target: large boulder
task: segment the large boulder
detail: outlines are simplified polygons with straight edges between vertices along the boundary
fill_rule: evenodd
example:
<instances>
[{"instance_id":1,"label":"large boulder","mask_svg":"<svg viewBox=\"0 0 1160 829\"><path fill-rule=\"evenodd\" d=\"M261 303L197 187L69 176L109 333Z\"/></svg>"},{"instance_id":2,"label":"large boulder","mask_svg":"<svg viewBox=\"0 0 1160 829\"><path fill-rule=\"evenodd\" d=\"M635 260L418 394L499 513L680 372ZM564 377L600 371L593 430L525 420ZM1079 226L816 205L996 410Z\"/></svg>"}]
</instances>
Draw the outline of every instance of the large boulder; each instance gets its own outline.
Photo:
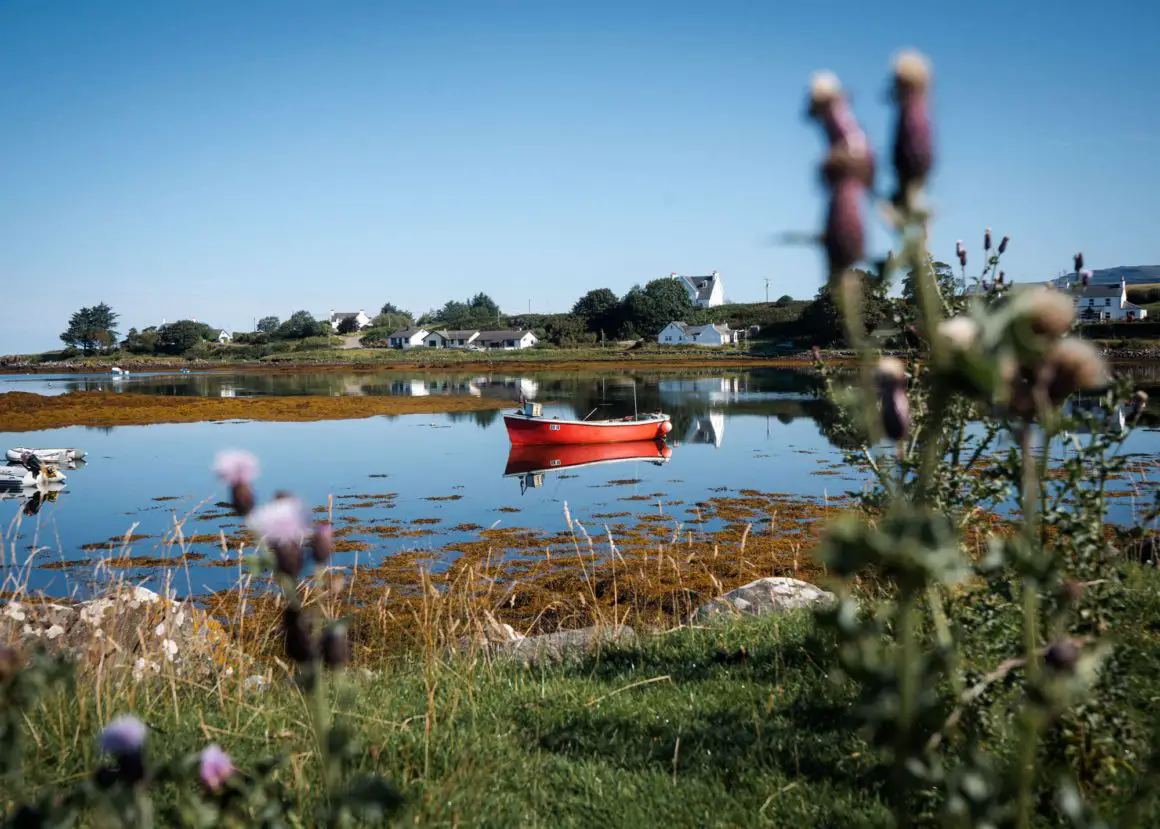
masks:
<instances>
[{"instance_id":1,"label":"large boulder","mask_svg":"<svg viewBox=\"0 0 1160 829\"><path fill-rule=\"evenodd\" d=\"M723 616L734 616L740 614L760 616L810 608L835 602L837 596L808 582L788 577L765 577L729 591L723 595L698 607L686 621L691 624L704 623Z\"/></svg>"},{"instance_id":2,"label":"large boulder","mask_svg":"<svg viewBox=\"0 0 1160 829\"><path fill-rule=\"evenodd\" d=\"M636 635L632 628L625 626L595 626L580 629L559 631L554 633L530 636L511 642L495 645L492 650L495 655L527 665L535 665L580 660L610 645L628 645L636 642Z\"/></svg>"}]
</instances>

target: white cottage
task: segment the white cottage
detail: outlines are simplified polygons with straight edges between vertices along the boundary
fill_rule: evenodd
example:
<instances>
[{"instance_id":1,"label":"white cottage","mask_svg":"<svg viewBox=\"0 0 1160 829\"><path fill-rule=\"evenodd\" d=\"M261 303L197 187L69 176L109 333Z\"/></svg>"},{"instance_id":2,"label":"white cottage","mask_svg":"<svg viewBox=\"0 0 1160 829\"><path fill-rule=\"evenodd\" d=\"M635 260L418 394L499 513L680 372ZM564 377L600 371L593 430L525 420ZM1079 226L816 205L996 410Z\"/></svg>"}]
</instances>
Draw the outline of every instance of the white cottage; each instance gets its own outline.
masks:
<instances>
[{"instance_id":1,"label":"white cottage","mask_svg":"<svg viewBox=\"0 0 1160 829\"><path fill-rule=\"evenodd\" d=\"M1084 321L1102 320L1115 321L1131 321L1142 320L1147 317L1147 310L1128 301L1125 282L1122 277L1118 284L1091 284L1075 293L1075 303L1077 316Z\"/></svg>"},{"instance_id":2,"label":"white cottage","mask_svg":"<svg viewBox=\"0 0 1160 829\"><path fill-rule=\"evenodd\" d=\"M658 344L667 345L687 345L720 346L737 343L739 332L729 328L727 324L712 324L697 326L688 325L682 321L673 321L660 332L657 337Z\"/></svg>"},{"instance_id":3,"label":"white cottage","mask_svg":"<svg viewBox=\"0 0 1160 829\"><path fill-rule=\"evenodd\" d=\"M472 344L482 348L495 349L519 349L530 348L537 344L538 339L532 331L519 329L511 330L481 331L478 336Z\"/></svg>"},{"instance_id":4,"label":"white cottage","mask_svg":"<svg viewBox=\"0 0 1160 829\"><path fill-rule=\"evenodd\" d=\"M372 322L372 318L367 315L363 309L356 312L339 312L330 310L329 323L333 331L337 331L339 327L345 319L354 319L357 325L357 330L361 330L370 326Z\"/></svg>"},{"instance_id":5,"label":"white cottage","mask_svg":"<svg viewBox=\"0 0 1160 829\"><path fill-rule=\"evenodd\" d=\"M719 272L714 271L710 274L703 276L685 276L672 273L670 278L679 279L689 296L690 301L697 307L715 307L724 304L724 296L722 280Z\"/></svg>"},{"instance_id":6,"label":"white cottage","mask_svg":"<svg viewBox=\"0 0 1160 829\"><path fill-rule=\"evenodd\" d=\"M434 348L469 348L480 336L480 332L474 329L464 330L457 330L441 329L428 332L424 340L426 346Z\"/></svg>"},{"instance_id":7,"label":"white cottage","mask_svg":"<svg viewBox=\"0 0 1160 829\"><path fill-rule=\"evenodd\" d=\"M422 347L425 345L425 338L432 332L428 329L420 327L411 327L392 332L388 338L388 344L390 348L407 349Z\"/></svg>"}]
</instances>

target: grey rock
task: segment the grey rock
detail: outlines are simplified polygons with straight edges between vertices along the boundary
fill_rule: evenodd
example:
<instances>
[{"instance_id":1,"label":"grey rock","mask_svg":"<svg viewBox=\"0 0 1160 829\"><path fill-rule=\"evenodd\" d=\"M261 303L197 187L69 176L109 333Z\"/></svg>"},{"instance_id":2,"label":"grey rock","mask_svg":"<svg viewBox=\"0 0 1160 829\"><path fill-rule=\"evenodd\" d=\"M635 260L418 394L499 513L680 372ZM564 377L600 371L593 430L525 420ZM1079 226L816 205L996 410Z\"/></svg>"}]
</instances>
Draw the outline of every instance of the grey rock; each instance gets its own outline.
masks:
<instances>
[{"instance_id":1,"label":"grey rock","mask_svg":"<svg viewBox=\"0 0 1160 829\"><path fill-rule=\"evenodd\" d=\"M625 626L614 627L601 626L583 628L527 637L514 642L496 645L491 649L494 655L527 665L565 662L583 658L609 645L623 645L636 643L637 637L632 628Z\"/></svg>"},{"instance_id":2,"label":"grey rock","mask_svg":"<svg viewBox=\"0 0 1160 829\"><path fill-rule=\"evenodd\" d=\"M697 608L689 617L687 623L703 623L719 617L741 614L760 616L808 608L836 602L836 595L807 582L789 577L766 577L736 588Z\"/></svg>"}]
</instances>

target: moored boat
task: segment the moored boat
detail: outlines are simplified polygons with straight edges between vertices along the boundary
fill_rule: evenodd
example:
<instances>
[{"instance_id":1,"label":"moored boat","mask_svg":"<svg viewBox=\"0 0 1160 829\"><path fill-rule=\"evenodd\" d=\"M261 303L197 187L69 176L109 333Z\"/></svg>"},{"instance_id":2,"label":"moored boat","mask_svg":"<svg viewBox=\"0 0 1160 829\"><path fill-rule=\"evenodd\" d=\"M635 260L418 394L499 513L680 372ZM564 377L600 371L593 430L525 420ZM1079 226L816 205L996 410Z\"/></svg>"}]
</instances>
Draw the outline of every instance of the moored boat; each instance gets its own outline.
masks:
<instances>
[{"instance_id":1,"label":"moored boat","mask_svg":"<svg viewBox=\"0 0 1160 829\"><path fill-rule=\"evenodd\" d=\"M50 488L61 485L65 482L66 476L53 466L42 466L37 473L20 466L0 466L0 484L5 484L9 486L18 485L25 488Z\"/></svg>"},{"instance_id":2,"label":"moored boat","mask_svg":"<svg viewBox=\"0 0 1160 829\"><path fill-rule=\"evenodd\" d=\"M510 441L514 445L601 444L657 440L662 439L673 429L669 415L660 412L634 415L619 419L605 420L586 420L564 419L558 417L544 418L541 405L528 401L522 411L503 415Z\"/></svg>"},{"instance_id":3,"label":"moored boat","mask_svg":"<svg viewBox=\"0 0 1160 829\"><path fill-rule=\"evenodd\" d=\"M43 463L62 465L85 458L86 454L83 450L72 448L46 449L35 449L22 447L7 450L6 457L9 462L20 463L27 452L37 457Z\"/></svg>"}]
</instances>

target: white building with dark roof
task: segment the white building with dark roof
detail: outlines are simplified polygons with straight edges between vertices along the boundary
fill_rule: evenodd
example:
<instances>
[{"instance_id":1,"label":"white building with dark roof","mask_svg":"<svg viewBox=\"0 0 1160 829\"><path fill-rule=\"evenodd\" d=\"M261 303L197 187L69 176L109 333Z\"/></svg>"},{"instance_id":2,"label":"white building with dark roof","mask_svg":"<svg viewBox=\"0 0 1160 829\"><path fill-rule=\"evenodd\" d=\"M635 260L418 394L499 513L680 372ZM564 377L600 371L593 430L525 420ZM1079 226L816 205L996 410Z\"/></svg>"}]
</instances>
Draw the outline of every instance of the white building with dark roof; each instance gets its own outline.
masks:
<instances>
[{"instance_id":1,"label":"white building with dark roof","mask_svg":"<svg viewBox=\"0 0 1160 829\"><path fill-rule=\"evenodd\" d=\"M1081 285L1076 286L1073 292L1077 316L1084 321L1100 320L1115 321L1134 321L1146 319L1147 310L1128 301L1125 281L1121 278L1120 283L1106 284L1090 284L1085 287Z\"/></svg>"},{"instance_id":2,"label":"white building with dark roof","mask_svg":"<svg viewBox=\"0 0 1160 829\"><path fill-rule=\"evenodd\" d=\"M672 273L671 278L679 279L689 296L691 302L698 307L713 307L725 304L722 280L719 272L714 271L710 274L703 276L685 276Z\"/></svg>"},{"instance_id":3,"label":"white building with dark roof","mask_svg":"<svg viewBox=\"0 0 1160 829\"><path fill-rule=\"evenodd\" d=\"M737 343L739 332L729 328L727 324L711 324L696 326L688 324L682 321L672 321L657 335L657 343L663 345L687 345L720 346Z\"/></svg>"},{"instance_id":4,"label":"white building with dark roof","mask_svg":"<svg viewBox=\"0 0 1160 829\"><path fill-rule=\"evenodd\" d=\"M342 312L331 310L328 321L332 329L336 331L345 319L354 319L357 324L359 330L365 329L371 325L373 319L367 316L363 308L356 312Z\"/></svg>"}]
</instances>

